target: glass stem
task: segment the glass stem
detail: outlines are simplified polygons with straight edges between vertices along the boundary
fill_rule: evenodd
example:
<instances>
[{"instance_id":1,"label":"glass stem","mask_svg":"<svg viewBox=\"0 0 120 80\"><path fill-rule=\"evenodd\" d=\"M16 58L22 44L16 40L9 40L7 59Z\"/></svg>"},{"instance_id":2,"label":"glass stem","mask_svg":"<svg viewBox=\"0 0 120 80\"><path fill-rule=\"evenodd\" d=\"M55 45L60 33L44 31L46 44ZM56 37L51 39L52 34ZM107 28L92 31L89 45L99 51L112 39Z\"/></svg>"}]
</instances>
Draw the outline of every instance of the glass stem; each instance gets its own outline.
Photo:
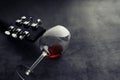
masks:
<instances>
[{"instance_id":1,"label":"glass stem","mask_svg":"<svg viewBox=\"0 0 120 80\"><path fill-rule=\"evenodd\" d=\"M33 70L39 63L42 59L48 55L47 52L43 51L41 55L39 57L32 65L25 73L27 75L28 75L32 72L30 71L34 71Z\"/></svg>"}]
</instances>

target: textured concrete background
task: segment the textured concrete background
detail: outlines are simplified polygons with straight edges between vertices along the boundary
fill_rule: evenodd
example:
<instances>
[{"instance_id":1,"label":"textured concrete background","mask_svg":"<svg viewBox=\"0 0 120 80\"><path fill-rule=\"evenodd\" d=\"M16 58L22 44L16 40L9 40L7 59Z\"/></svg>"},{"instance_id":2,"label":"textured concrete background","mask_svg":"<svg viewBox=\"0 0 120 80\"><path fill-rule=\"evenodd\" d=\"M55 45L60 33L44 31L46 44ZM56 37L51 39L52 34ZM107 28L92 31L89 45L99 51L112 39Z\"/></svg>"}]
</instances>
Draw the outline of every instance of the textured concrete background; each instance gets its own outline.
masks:
<instances>
[{"instance_id":1,"label":"textured concrete background","mask_svg":"<svg viewBox=\"0 0 120 80\"><path fill-rule=\"evenodd\" d=\"M4 1L0 0L0 18L4 19L8 22L14 22L15 19L21 15L27 15L32 16L36 18L41 18L43 21L43 26L46 28L50 28L55 25L60 24L65 26L71 31L72 37L69 47L65 53L60 59L54 60L44 59L46 60L42 61L34 71L37 76L36 79L30 79L33 80L120 80L120 25L120 1L118 0L55 0L46 0L42 1L38 0L38 1L33 0L23 1L4 0ZM16 80L15 71L17 65L21 64L25 64L29 66L36 60L40 53L39 50L38 44L37 42L32 44L28 43L21 42L7 38L4 34L0 33L0 80Z\"/></svg>"}]
</instances>

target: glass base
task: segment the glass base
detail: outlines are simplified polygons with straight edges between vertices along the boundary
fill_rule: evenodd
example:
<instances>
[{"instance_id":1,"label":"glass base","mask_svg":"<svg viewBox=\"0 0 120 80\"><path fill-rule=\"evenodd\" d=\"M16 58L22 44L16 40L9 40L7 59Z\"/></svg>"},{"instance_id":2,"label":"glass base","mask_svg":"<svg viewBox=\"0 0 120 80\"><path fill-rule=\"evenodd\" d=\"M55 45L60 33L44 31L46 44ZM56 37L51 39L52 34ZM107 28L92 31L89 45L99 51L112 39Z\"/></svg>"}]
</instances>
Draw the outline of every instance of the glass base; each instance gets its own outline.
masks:
<instances>
[{"instance_id":1,"label":"glass base","mask_svg":"<svg viewBox=\"0 0 120 80\"><path fill-rule=\"evenodd\" d=\"M18 67L17 65L17 69L16 72L18 76L21 80L38 80L36 79L37 77L35 75L35 73L34 75L32 71L29 75L27 75L25 74L29 67L23 65L19 65Z\"/></svg>"}]
</instances>

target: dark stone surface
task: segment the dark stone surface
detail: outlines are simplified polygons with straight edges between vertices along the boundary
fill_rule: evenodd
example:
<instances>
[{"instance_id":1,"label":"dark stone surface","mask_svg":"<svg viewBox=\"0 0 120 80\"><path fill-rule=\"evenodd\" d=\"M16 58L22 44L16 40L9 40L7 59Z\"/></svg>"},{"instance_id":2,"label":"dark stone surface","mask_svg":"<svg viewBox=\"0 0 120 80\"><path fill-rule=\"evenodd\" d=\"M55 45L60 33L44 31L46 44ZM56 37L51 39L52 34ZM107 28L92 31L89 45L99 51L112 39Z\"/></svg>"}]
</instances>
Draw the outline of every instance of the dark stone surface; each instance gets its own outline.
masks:
<instances>
[{"instance_id":1,"label":"dark stone surface","mask_svg":"<svg viewBox=\"0 0 120 80\"><path fill-rule=\"evenodd\" d=\"M62 57L56 60L52 60L46 59L41 62L34 71L37 79L32 79L31 77L31 80L120 80L120 25L120 1L118 0L55 0L42 0L44 1L38 0L29 1L31 0L26 1L18 0L15 1L11 0L1 0L0 3L0 18L5 20L8 22L14 22L14 20L18 17L22 15L26 15L35 17L36 18L41 18L43 21L43 26L46 28L50 28L53 26L60 24L66 26L71 32L72 36L71 41L69 47L65 53ZM8 37L1 33L0 34L0 80L17 80L15 70L16 72L16 66L20 64L24 64L29 66L36 60L40 53L39 50L38 43L32 43L22 42L8 38Z\"/></svg>"}]
</instances>

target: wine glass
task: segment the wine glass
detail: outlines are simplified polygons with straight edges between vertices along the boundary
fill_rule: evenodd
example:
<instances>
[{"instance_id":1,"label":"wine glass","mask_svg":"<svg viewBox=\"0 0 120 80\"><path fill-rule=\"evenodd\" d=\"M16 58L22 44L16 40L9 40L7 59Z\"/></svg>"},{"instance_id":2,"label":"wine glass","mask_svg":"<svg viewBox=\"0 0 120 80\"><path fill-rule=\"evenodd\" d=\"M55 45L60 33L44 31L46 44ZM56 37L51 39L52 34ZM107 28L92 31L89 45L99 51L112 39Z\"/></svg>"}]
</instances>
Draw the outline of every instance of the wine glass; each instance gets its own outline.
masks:
<instances>
[{"instance_id":1,"label":"wine glass","mask_svg":"<svg viewBox=\"0 0 120 80\"><path fill-rule=\"evenodd\" d=\"M24 70L22 65L18 71L17 69L17 73L22 80L26 80L30 75L32 71L33 72L34 69L40 62L44 57L49 57L50 59L54 59L60 57L67 47L71 37L71 35L68 29L67 30L64 26L58 25L56 26L55 26L47 30L40 39L39 41L40 47L40 51L41 49L42 53L39 57L30 67L25 67L24 65Z\"/></svg>"}]
</instances>

